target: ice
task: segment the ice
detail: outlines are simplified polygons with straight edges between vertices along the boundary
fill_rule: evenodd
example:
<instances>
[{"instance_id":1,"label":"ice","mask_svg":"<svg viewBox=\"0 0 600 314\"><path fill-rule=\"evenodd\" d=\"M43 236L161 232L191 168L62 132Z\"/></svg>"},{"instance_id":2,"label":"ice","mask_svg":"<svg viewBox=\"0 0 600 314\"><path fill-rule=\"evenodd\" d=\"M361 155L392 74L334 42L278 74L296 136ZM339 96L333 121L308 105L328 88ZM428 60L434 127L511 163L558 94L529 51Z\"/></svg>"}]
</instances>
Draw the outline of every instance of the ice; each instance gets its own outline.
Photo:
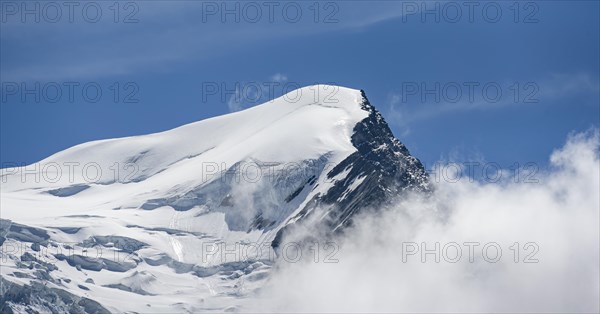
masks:
<instances>
[{"instance_id":1,"label":"ice","mask_svg":"<svg viewBox=\"0 0 600 314\"><path fill-rule=\"evenodd\" d=\"M37 163L23 167L1 169L0 205L2 210L0 237L3 242L1 280L21 289L51 289L46 294L64 293L63 300L78 300L80 307L115 312L196 312L238 310L243 299L254 292L266 281L273 263L270 245L278 230L297 219L291 219L316 195L325 193L334 180L327 179L327 170L356 151L351 141L354 126L369 115L361 106L363 100L361 91L337 86L317 85L303 88L258 106L246 110L185 125L168 131L147 135L88 142L59 152ZM207 249L224 244L239 245L238 250L245 250L247 257L206 253ZM250 173L251 169L260 172L260 179L226 177L232 173ZM41 300L31 300L30 310L49 303ZM334 179L343 181L344 172ZM259 252L258 245L269 250ZM44 282L45 288L39 288L39 282ZM13 303L15 309L25 306Z\"/></svg>"}]
</instances>

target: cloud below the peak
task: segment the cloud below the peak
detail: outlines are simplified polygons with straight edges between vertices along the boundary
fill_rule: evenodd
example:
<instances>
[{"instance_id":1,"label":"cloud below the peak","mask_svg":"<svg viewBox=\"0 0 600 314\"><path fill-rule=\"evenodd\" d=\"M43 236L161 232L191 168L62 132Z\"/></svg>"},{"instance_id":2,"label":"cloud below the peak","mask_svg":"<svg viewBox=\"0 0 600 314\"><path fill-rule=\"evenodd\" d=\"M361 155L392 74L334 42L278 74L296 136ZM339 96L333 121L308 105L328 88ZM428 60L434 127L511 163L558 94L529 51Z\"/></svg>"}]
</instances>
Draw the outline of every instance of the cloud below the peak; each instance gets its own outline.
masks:
<instances>
[{"instance_id":1,"label":"cloud below the peak","mask_svg":"<svg viewBox=\"0 0 600 314\"><path fill-rule=\"evenodd\" d=\"M258 301L249 307L253 311L280 312L581 312L599 312L599 230L600 186L599 131L595 130L571 135L563 147L554 151L550 157L550 168L537 176L537 183L525 183L516 176L496 183L472 182L465 180L457 182L440 181L435 183L436 191L431 199L425 200L415 197L399 200L395 206L373 214L365 214L358 218L356 226L336 242L341 246L335 257L339 263L327 263L310 261L287 263L276 269L265 288L260 292Z\"/></svg>"}]
</instances>

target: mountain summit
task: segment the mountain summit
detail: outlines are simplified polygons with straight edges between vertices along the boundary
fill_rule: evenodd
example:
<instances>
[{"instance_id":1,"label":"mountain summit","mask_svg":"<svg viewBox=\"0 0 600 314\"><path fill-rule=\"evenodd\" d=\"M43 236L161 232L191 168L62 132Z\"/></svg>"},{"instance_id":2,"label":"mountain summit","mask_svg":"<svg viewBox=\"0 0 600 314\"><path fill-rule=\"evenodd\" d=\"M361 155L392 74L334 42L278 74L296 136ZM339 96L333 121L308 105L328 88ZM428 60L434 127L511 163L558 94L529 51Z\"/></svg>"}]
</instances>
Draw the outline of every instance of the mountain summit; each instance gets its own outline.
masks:
<instances>
[{"instance_id":1,"label":"mountain summit","mask_svg":"<svg viewBox=\"0 0 600 314\"><path fill-rule=\"evenodd\" d=\"M0 242L14 250L4 250L0 296L5 309L22 309L33 306L59 311L75 307L83 310L148 312L224 310L233 290L260 286L274 261L264 257L264 246L277 250L298 225L315 220L331 234L342 230L363 210L378 207L407 191L427 192L431 189L423 166L392 133L382 116L370 103L363 91L328 85L316 85L302 88L256 107L186 125L162 133L84 143L55 154L35 164L24 167L2 169ZM217 248L230 244L246 254L216 254Z\"/></svg>"}]
</instances>

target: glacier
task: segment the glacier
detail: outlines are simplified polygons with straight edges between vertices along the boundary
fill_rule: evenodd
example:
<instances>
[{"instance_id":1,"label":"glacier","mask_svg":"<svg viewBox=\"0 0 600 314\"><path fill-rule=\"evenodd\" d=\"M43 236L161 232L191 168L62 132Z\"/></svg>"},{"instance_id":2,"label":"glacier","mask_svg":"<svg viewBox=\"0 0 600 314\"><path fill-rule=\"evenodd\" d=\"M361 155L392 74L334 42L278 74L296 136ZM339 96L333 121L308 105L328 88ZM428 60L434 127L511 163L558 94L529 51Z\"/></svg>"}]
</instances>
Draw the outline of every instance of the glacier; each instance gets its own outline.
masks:
<instances>
[{"instance_id":1,"label":"glacier","mask_svg":"<svg viewBox=\"0 0 600 314\"><path fill-rule=\"evenodd\" d=\"M407 192L429 193L432 189L423 166L393 134L382 116L368 100L364 91L329 85L316 85L305 87L249 109L200 121L155 134L89 142L72 147L33 164L1 169L0 224L1 264L0 299L2 312L142 312L147 313L244 311L244 302L269 280L270 270L281 262L282 248L302 231L317 229L324 232L311 234L316 240L334 237L353 223L353 217L369 208L376 208Z\"/></svg>"}]
</instances>

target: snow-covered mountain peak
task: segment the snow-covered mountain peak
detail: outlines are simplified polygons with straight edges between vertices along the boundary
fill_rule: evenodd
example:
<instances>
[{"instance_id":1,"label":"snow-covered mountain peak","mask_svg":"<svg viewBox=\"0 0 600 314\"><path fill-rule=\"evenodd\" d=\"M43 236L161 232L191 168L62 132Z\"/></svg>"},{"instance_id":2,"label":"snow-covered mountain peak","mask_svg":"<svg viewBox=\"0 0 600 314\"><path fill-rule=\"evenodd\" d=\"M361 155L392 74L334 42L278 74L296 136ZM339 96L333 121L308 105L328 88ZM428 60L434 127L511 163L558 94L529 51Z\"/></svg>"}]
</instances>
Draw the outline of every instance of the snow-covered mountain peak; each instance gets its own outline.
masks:
<instances>
[{"instance_id":1,"label":"snow-covered mountain peak","mask_svg":"<svg viewBox=\"0 0 600 314\"><path fill-rule=\"evenodd\" d=\"M6 254L9 263L2 267L2 277L19 293L19 287L37 286L40 282L54 289L64 290L70 300L91 300L113 312L184 311L223 310L218 300L235 295L232 286L251 290L261 282L273 262L272 255L295 229L316 216L318 223L333 233L352 223L353 217L363 209L382 205L406 191L429 191L428 181L423 167L393 135L383 118L369 102L363 91L328 85L315 85L305 87L249 109L193 123L155 134L90 142L72 147L26 167L2 169L0 199L2 211L0 241L25 250ZM207 246L213 248L220 243L236 244L246 257L206 253ZM148 295L160 295L151 308L141 307ZM209 303L198 302L198 293L214 296ZM102 251L102 256L88 256L90 248ZM113 303L118 299L132 302ZM58 305L45 305L56 310Z\"/></svg>"},{"instance_id":2,"label":"snow-covered mountain peak","mask_svg":"<svg viewBox=\"0 0 600 314\"><path fill-rule=\"evenodd\" d=\"M158 177L164 183L164 177L175 171L179 181L190 174L190 167L195 167L208 162L216 162L230 164L238 162L240 158L276 162L290 162L319 157L328 152L354 151L350 139L354 125L366 117L368 113L361 108L362 96L359 90L327 85L315 85L298 89L271 101L245 110L185 125L168 131L147 135L96 141L78 145L53 155L41 161L41 165L72 163L98 165L104 170L97 183L107 184L115 181L114 171L108 171L113 164L128 165L134 164L139 171L127 178L121 177L119 181L133 182L143 180L166 171ZM56 183L50 182L55 186L86 181L79 172L75 172L75 179L68 182L67 177L62 177ZM20 189L24 187L18 176L9 176L3 180L10 182L2 187L9 189L13 186ZM46 186L48 182L29 182L31 188ZM184 170L178 171L181 165Z\"/></svg>"}]
</instances>

